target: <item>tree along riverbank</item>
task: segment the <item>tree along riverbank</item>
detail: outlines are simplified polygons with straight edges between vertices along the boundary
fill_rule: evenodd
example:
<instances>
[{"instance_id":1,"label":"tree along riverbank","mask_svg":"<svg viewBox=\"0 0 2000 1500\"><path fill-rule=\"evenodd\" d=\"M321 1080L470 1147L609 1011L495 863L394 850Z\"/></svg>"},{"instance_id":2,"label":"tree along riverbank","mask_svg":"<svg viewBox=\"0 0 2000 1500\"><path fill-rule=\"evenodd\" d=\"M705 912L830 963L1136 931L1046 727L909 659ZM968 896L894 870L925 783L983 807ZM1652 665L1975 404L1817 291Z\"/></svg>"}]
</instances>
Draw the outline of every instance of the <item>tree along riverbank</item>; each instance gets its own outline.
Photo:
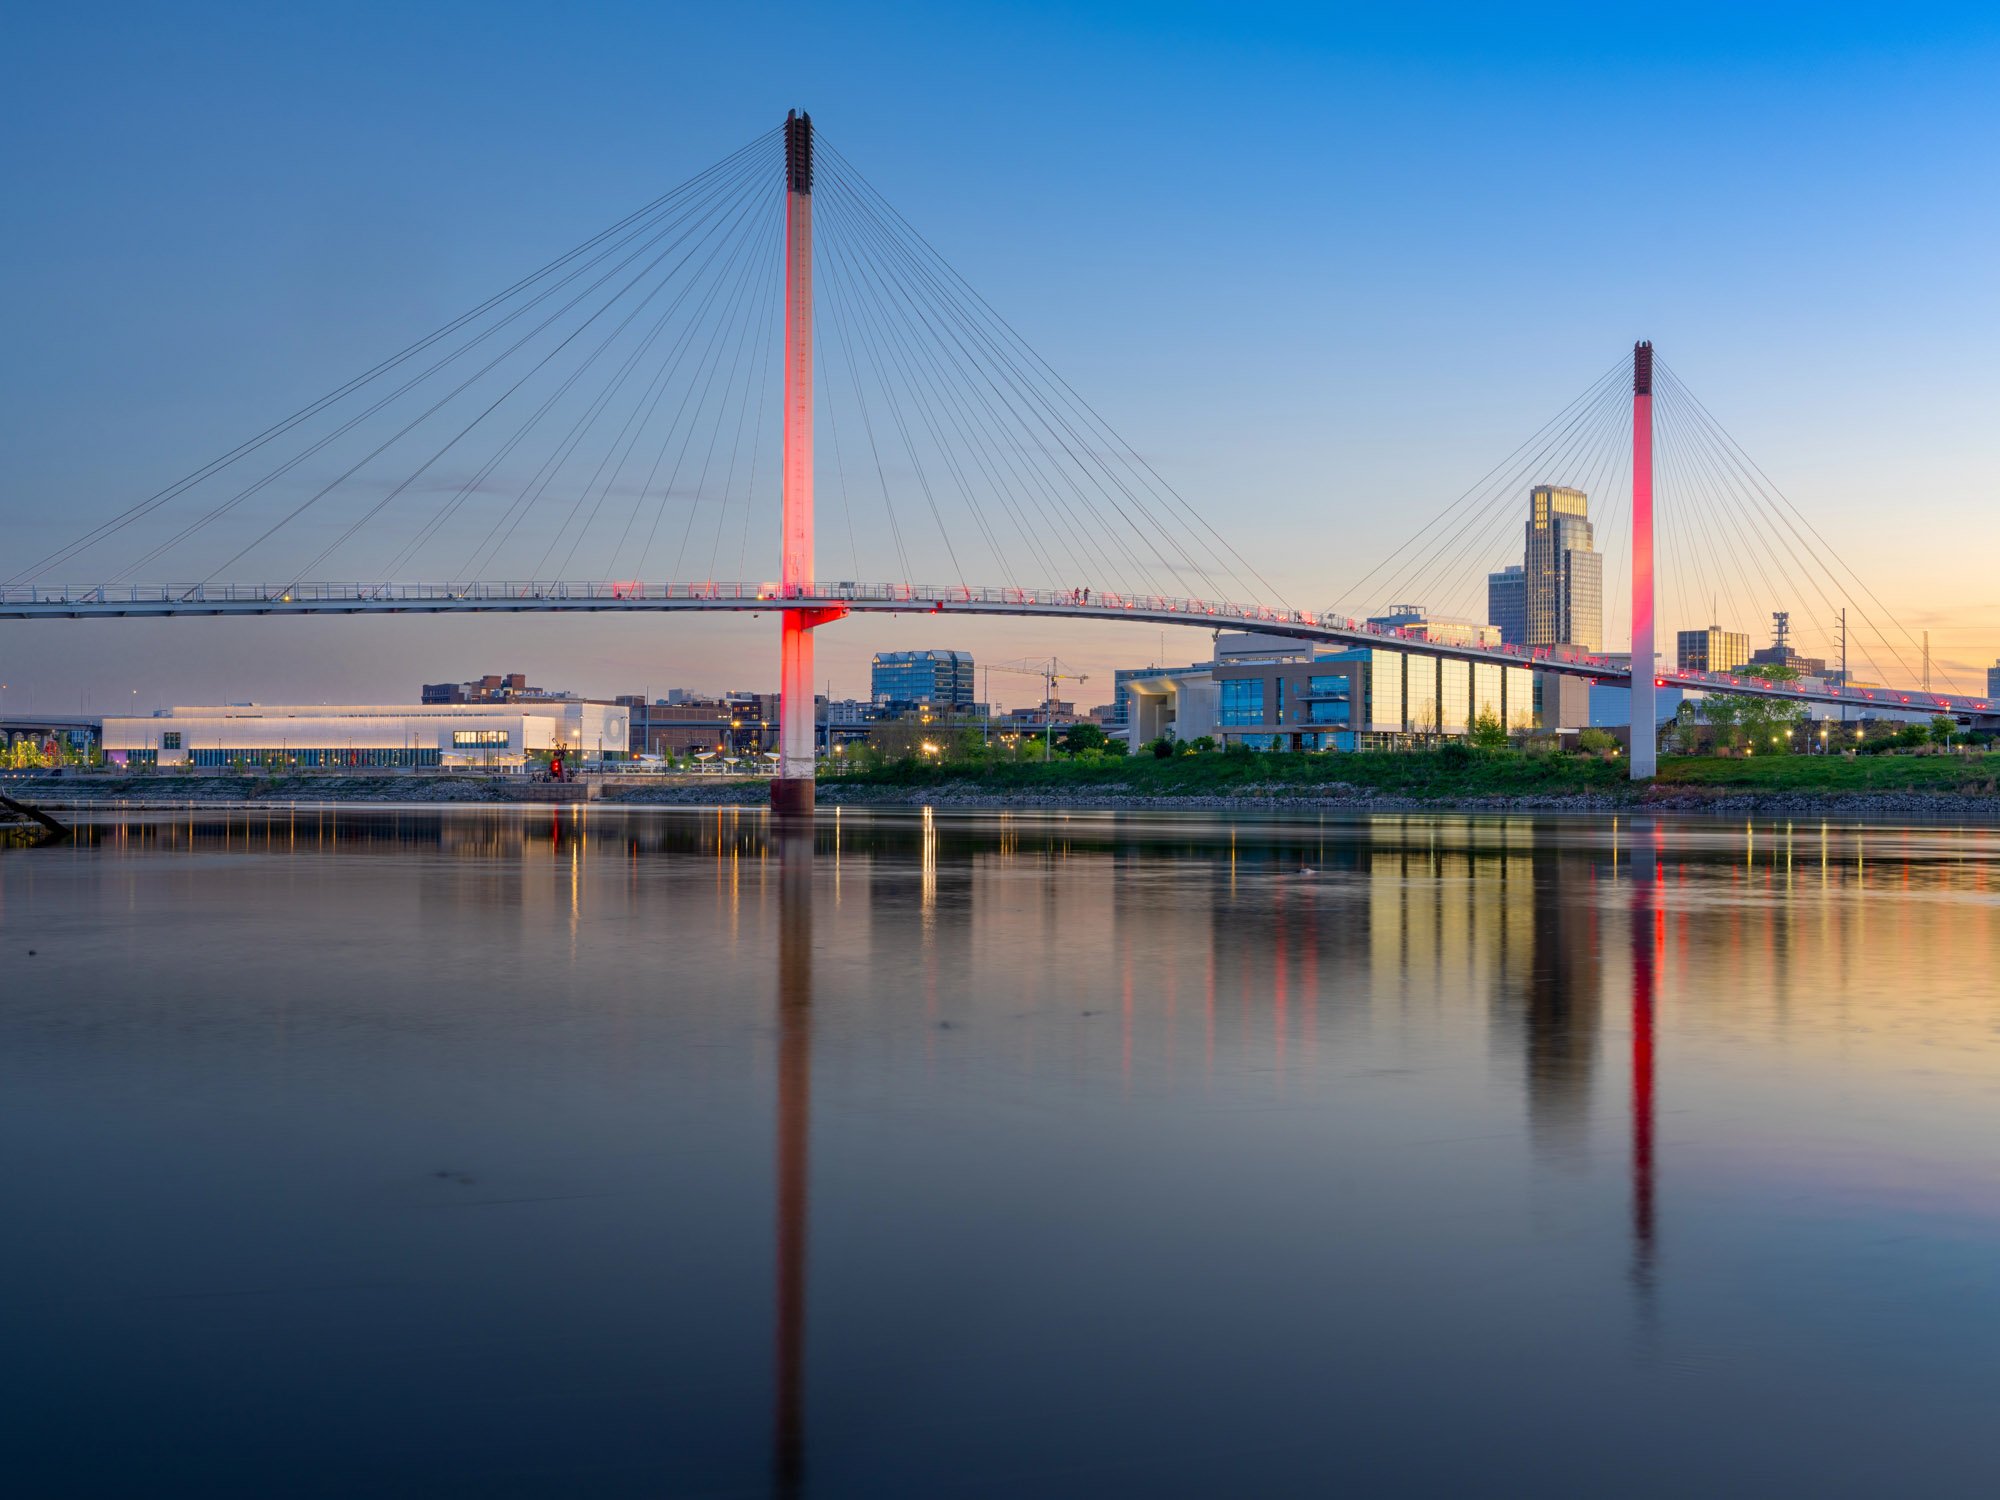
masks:
<instances>
[{"instance_id":1,"label":"tree along riverbank","mask_svg":"<svg viewBox=\"0 0 2000 1500\"><path fill-rule=\"evenodd\" d=\"M2000 754L1667 759L1654 783L1635 787L1617 760L1448 748L1430 752L1325 755L1233 754L1085 758L959 766L898 762L821 781L822 805L901 805L1089 809L1670 812L1742 816L1824 816L2000 822ZM74 775L52 780L8 779L9 795L45 807L218 805L305 802L519 805L507 782L477 776L395 775L180 776L157 772L134 776ZM764 781L691 778L607 781L599 806L761 804L768 798Z\"/></svg>"}]
</instances>

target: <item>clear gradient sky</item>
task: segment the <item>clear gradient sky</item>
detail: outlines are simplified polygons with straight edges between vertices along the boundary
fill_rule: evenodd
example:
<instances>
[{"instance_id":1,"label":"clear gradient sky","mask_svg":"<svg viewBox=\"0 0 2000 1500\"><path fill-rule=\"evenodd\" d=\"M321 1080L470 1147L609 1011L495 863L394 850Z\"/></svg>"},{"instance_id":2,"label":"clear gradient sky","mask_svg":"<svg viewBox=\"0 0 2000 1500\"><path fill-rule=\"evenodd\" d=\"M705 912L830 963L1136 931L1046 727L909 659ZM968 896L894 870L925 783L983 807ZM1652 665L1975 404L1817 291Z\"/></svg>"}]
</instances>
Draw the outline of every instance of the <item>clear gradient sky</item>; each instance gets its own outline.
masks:
<instances>
[{"instance_id":1,"label":"clear gradient sky","mask_svg":"<svg viewBox=\"0 0 2000 1500\"><path fill-rule=\"evenodd\" d=\"M9 339L0 381L0 531L6 560L42 552L227 448L804 107L963 273L1297 604L1318 605L1477 477L1645 335L1898 612L1966 682L2000 653L2000 363L2000 13L1990 5L859 5L488 4L12 6L0 22L0 302ZM590 693L774 686L773 621L458 619L0 624L4 709L89 710L220 699L406 700L421 682L506 670ZM1206 637L985 621L940 635L930 621L857 621L821 632L819 661L836 694L865 694L868 653L890 646L965 646L990 659L1056 651L1094 674L1077 697L1108 700L1112 666L1205 655ZM1034 685L994 680L996 697L1025 702Z\"/></svg>"}]
</instances>

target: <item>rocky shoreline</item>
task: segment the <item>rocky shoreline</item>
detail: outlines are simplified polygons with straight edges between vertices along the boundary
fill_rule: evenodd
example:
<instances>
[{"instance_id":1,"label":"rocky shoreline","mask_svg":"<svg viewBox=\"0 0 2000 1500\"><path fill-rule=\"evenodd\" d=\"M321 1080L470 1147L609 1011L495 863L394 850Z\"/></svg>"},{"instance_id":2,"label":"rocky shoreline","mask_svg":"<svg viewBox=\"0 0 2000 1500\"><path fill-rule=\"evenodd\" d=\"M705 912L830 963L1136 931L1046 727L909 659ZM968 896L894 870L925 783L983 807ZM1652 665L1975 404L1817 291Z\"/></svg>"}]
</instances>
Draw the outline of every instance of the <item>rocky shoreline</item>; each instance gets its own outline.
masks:
<instances>
[{"instance_id":1,"label":"rocky shoreline","mask_svg":"<svg viewBox=\"0 0 2000 1500\"><path fill-rule=\"evenodd\" d=\"M1146 794L1115 784L1064 790L993 790L971 783L910 787L827 780L819 788L820 805L1005 810L1339 813L1587 814L1634 813L1761 819L1828 818L1980 824L2000 823L2000 796L1917 792L1782 792L1655 786L1631 792L1537 793L1498 796L1418 797L1379 793L1343 783L1247 785L1228 794ZM212 777L10 779L8 795L50 811L325 803L392 805L523 805L507 782L481 777ZM764 805L768 794L762 780L702 781L606 786L597 807Z\"/></svg>"},{"instance_id":2,"label":"rocky shoreline","mask_svg":"<svg viewBox=\"0 0 2000 1500\"><path fill-rule=\"evenodd\" d=\"M2000 797L1926 793L1772 793L1680 788L1647 788L1631 796L1591 793L1425 798L1374 793L1352 788L1314 791L1296 788L1247 789L1240 794L1143 795L1099 789L1069 793L994 793L959 787L918 788L822 786L822 805L932 806L957 808L1174 811L1178 810L1373 813L1545 813L1588 814L1637 813L1761 819L1805 817L2000 823Z\"/></svg>"}]
</instances>

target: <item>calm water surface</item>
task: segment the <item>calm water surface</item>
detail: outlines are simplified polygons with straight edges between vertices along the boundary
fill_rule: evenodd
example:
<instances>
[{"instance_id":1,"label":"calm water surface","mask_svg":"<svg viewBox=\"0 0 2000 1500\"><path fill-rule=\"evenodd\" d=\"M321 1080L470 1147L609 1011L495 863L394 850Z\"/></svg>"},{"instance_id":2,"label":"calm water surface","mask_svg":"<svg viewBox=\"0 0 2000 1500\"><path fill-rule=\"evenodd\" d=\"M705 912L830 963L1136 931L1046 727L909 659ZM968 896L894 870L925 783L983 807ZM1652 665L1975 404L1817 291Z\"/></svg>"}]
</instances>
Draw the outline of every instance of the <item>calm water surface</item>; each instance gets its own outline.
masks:
<instances>
[{"instance_id":1,"label":"calm water surface","mask_svg":"<svg viewBox=\"0 0 2000 1500\"><path fill-rule=\"evenodd\" d=\"M0 1487L18 1495L990 1495L1991 1493L2000 1366L2000 846L1992 832L1437 818L1280 822L1149 816L847 814L786 842L755 812L298 810L100 818L71 847L0 850L0 1435Z\"/></svg>"}]
</instances>

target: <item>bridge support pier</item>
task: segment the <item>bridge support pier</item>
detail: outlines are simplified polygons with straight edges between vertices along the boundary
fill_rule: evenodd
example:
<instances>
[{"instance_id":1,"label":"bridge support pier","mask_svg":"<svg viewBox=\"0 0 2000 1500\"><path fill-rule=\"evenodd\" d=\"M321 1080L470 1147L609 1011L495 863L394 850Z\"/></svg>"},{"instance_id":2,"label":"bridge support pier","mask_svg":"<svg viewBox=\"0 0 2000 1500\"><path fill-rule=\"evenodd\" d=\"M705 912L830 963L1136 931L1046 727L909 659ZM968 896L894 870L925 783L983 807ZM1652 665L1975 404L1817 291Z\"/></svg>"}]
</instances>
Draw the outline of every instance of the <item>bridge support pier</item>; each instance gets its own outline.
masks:
<instances>
[{"instance_id":1,"label":"bridge support pier","mask_svg":"<svg viewBox=\"0 0 2000 1500\"><path fill-rule=\"evenodd\" d=\"M782 623L779 734L779 776L771 782L771 805L775 813L786 816L811 816L815 805L816 773L816 703L814 691L814 645L812 633L818 626L846 616L846 608L791 609L784 611Z\"/></svg>"}]
</instances>

